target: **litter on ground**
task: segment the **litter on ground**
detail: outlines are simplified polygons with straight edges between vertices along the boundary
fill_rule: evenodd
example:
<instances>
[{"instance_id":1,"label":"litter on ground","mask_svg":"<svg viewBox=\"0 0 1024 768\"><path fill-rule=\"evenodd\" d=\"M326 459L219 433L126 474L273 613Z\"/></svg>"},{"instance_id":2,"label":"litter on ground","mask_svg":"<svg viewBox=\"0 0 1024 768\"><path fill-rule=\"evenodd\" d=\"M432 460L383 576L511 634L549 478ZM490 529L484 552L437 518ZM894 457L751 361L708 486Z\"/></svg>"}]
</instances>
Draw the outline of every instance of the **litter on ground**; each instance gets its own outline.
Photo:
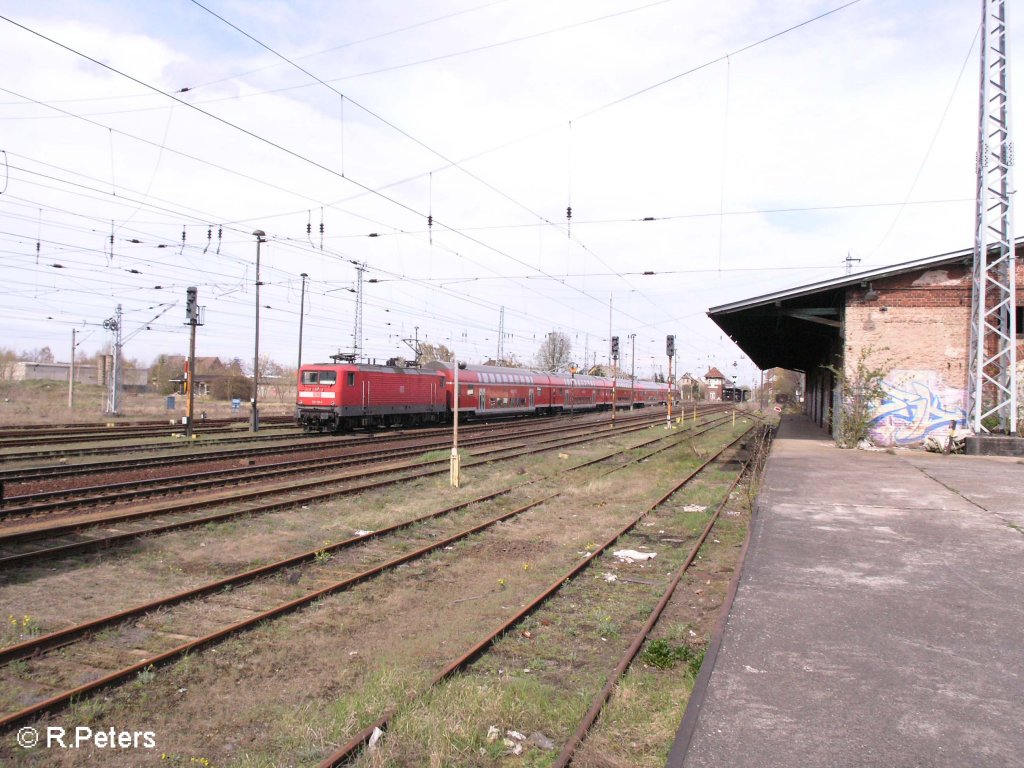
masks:
<instances>
[{"instance_id":1,"label":"litter on ground","mask_svg":"<svg viewBox=\"0 0 1024 768\"><path fill-rule=\"evenodd\" d=\"M628 562L635 562L644 561L656 557L656 552L639 552L635 550L618 550L613 553L615 557Z\"/></svg>"}]
</instances>

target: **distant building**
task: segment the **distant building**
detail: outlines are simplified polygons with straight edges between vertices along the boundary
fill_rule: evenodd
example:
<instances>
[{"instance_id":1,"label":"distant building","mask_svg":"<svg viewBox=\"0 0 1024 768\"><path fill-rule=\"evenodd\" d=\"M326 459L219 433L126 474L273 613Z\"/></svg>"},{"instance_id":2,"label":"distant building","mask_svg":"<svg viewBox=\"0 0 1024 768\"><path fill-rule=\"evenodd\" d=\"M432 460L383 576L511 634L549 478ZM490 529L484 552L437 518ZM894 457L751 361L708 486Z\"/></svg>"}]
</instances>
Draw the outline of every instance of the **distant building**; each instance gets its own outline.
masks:
<instances>
[{"instance_id":1,"label":"distant building","mask_svg":"<svg viewBox=\"0 0 1024 768\"><path fill-rule=\"evenodd\" d=\"M704 376L706 387L707 400L714 402L722 402L726 381L725 375L715 367L712 367Z\"/></svg>"},{"instance_id":2,"label":"distant building","mask_svg":"<svg viewBox=\"0 0 1024 768\"><path fill-rule=\"evenodd\" d=\"M9 378L13 381L42 380L68 382L70 363L43 363L19 361L9 365ZM75 383L82 384L103 385L107 384L112 373L112 357L100 355L95 363L75 364ZM149 369L124 368L119 372L123 388L138 391L146 391L148 385Z\"/></svg>"},{"instance_id":3,"label":"distant building","mask_svg":"<svg viewBox=\"0 0 1024 768\"><path fill-rule=\"evenodd\" d=\"M698 378L687 372L678 378L677 383L682 399L687 400L700 400L705 399L706 389L706 385Z\"/></svg>"}]
</instances>

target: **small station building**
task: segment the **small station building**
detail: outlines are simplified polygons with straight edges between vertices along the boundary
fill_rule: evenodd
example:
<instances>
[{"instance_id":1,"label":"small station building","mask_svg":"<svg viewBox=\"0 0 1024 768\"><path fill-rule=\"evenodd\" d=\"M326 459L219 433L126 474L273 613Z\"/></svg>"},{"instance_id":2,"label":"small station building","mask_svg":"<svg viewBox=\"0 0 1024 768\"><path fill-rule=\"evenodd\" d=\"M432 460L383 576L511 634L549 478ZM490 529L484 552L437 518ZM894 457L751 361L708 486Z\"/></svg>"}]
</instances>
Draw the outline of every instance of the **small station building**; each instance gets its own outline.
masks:
<instances>
[{"instance_id":1,"label":"small station building","mask_svg":"<svg viewBox=\"0 0 1024 768\"><path fill-rule=\"evenodd\" d=\"M801 372L806 376L804 410L817 423L834 435L844 393L836 372L845 372L846 382L854 381L858 363L884 372L884 398L873 412L871 438L878 446L918 446L931 436L944 443L954 423L959 430L967 427L973 248L862 272L714 307L707 314L762 369L777 367ZM1016 315L1018 388L1024 380L1024 239L1016 242ZM1024 393L1018 392L1018 412L1024 403Z\"/></svg>"}]
</instances>

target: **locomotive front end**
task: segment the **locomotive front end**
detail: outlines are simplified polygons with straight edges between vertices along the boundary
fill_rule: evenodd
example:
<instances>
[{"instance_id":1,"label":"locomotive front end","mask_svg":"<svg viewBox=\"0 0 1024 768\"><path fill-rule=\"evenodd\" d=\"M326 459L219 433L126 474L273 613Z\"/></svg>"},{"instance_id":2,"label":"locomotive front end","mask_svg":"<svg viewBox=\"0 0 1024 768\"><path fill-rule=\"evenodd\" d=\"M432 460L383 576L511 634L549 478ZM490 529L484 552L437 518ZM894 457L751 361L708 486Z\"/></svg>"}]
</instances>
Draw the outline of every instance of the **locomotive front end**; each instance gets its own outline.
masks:
<instances>
[{"instance_id":1,"label":"locomotive front end","mask_svg":"<svg viewBox=\"0 0 1024 768\"><path fill-rule=\"evenodd\" d=\"M300 369L297 396L296 414L297 424L308 432L339 431L342 409L342 388L338 385L342 378L341 366L331 365L305 365Z\"/></svg>"}]
</instances>

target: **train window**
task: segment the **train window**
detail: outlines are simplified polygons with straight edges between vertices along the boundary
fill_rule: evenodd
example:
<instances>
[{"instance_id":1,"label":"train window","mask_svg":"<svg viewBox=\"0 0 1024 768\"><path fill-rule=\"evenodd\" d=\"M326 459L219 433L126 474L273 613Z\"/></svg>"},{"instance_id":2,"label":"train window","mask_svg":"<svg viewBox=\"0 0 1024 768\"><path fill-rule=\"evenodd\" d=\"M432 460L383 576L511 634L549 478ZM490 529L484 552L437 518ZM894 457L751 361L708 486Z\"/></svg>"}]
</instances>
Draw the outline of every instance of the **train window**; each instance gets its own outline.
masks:
<instances>
[{"instance_id":1,"label":"train window","mask_svg":"<svg viewBox=\"0 0 1024 768\"><path fill-rule=\"evenodd\" d=\"M330 371L307 370L302 372L302 384L323 384L330 385L335 383L336 379L336 372Z\"/></svg>"},{"instance_id":2,"label":"train window","mask_svg":"<svg viewBox=\"0 0 1024 768\"><path fill-rule=\"evenodd\" d=\"M356 377L354 372L348 372L347 377L347 384L350 386L354 386Z\"/></svg>"}]
</instances>

